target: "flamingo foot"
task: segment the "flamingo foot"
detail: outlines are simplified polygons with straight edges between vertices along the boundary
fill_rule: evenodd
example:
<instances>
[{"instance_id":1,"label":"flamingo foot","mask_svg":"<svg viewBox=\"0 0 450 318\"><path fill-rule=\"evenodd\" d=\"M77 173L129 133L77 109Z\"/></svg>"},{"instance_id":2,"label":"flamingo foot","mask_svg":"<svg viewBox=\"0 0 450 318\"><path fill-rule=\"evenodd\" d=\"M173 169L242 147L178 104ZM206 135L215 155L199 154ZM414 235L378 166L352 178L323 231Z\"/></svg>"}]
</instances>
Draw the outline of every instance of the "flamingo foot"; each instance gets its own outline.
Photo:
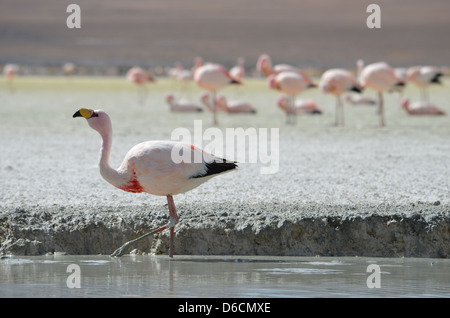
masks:
<instances>
[{"instance_id":1,"label":"flamingo foot","mask_svg":"<svg viewBox=\"0 0 450 318\"><path fill-rule=\"evenodd\" d=\"M130 246L135 243L149 236L160 232L168 228L170 228L169 227L171 223L151 231L133 240L127 242L113 252L110 256L113 257L120 257L124 255L127 251Z\"/></svg>"}]
</instances>

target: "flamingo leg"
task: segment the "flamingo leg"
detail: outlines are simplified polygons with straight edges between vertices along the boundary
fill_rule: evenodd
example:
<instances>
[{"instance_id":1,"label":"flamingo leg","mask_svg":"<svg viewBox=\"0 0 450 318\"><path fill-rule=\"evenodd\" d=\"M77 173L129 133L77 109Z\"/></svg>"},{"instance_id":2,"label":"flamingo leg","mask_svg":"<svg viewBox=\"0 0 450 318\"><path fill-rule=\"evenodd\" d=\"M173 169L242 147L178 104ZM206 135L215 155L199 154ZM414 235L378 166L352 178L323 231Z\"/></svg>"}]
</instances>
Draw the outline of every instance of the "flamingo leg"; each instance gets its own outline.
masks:
<instances>
[{"instance_id":1,"label":"flamingo leg","mask_svg":"<svg viewBox=\"0 0 450 318\"><path fill-rule=\"evenodd\" d=\"M344 118L344 107L341 99L339 95L337 98L338 100L340 111L340 117L341 125L343 126L345 125Z\"/></svg>"},{"instance_id":2,"label":"flamingo leg","mask_svg":"<svg viewBox=\"0 0 450 318\"><path fill-rule=\"evenodd\" d=\"M335 115L335 126L339 126L339 112L340 110L339 99L337 96L336 98Z\"/></svg>"},{"instance_id":3,"label":"flamingo leg","mask_svg":"<svg viewBox=\"0 0 450 318\"><path fill-rule=\"evenodd\" d=\"M383 99L382 92L378 92L379 104L380 123L380 127L384 127L385 126L384 117L384 103Z\"/></svg>"},{"instance_id":4,"label":"flamingo leg","mask_svg":"<svg viewBox=\"0 0 450 318\"><path fill-rule=\"evenodd\" d=\"M218 124L217 119L217 112L215 91L213 91L211 92L211 96L213 111L213 125L216 126Z\"/></svg>"},{"instance_id":5,"label":"flamingo leg","mask_svg":"<svg viewBox=\"0 0 450 318\"><path fill-rule=\"evenodd\" d=\"M110 256L115 257L119 257L125 254L129 246L149 236L160 232L170 227L168 223L167 225L160 227L145 234L133 240L129 241L124 244L119 248L114 251Z\"/></svg>"},{"instance_id":6,"label":"flamingo leg","mask_svg":"<svg viewBox=\"0 0 450 318\"><path fill-rule=\"evenodd\" d=\"M169 208L170 219L168 224L153 230L133 240L127 242L117 249L110 255L113 257L119 257L125 254L129 246L151 235L161 232L166 229L170 229L170 236L169 255L172 259L173 255L174 237L174 227L178 222L179 218L176 212L175 206L172 195L167 195L167 199Z\"/></svg>"},{"instance_id":7,"label":"flamingo leg","mask_svg":"<svg viewBox=\"0 0 450 318\"><path fill-rule=\"evenodd\" d=\"M167 199L169 208L170 219L169 223L170 233L169 255L172 259L173 256L174 244L174 230L175 226L178 222L179 218L176 212L176 210L172 195L167 195Z\"/></svg>"}]
</instances>

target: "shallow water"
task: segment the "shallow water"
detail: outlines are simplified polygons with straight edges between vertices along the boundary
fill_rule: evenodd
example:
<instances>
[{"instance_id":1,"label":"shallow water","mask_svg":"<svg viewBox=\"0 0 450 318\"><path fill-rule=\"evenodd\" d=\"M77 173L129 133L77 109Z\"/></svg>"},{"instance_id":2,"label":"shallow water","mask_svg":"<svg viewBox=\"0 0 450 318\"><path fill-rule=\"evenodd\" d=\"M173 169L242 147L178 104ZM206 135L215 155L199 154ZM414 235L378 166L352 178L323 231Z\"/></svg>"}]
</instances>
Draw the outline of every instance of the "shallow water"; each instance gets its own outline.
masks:
<instances>
[{"instance_id":1,"label":"shallow water","mask_svg":"<svg viewBox=\"0 0 450 318\"><path fill-rule=\"evenodd\" d=\"M53 255L34 257L5 257L0 260L0 297L243 297L247 298L266 297L450 297L450 259L389 258L331 257L288 257L176 256L171 260L166 256L144 256L128 255L121 258L113 258L104 255L92 256ZM372 264L379 266L379 275L372 269L367 267Z\"/></svg>"}]
</instances>

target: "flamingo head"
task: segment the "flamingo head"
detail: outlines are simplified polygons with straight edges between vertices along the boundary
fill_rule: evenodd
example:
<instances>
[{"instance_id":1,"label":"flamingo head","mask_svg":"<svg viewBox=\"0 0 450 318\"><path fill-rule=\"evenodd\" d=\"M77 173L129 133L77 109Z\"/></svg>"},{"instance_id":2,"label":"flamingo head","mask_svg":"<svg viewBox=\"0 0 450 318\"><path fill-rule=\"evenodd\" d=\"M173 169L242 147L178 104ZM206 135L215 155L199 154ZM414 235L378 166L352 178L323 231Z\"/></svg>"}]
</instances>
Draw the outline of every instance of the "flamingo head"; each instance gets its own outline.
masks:
<instances>
[{"instance_id":1,"label":"flamingo head","mask_svg":"<svg viewBox=\"0 0 450 318\"><path fill-rule=\"evenodd\" d=\"M272 74L273 75L270 75L267 79L268 87L271 89L279 90L280 88L276 80L276 76Z\"/></svg>"},{"instance_id":2,"label":"flamingo head","mask_svg":"<svg viewBox=\"0 0 450 318\"><path fill-rule=\"evenodd\" d=\"M407 109L409 105L409 100L408 98L404 98L400 101L402 102L400 103L402 108Z\"/></svg>"},{"instance_id":3,"label":"flamingo head","mask_svg":"<svg viewBox=\"0 0 450 318\"><path fill-rule=\"evenodd\" d=\"M208 103L209 101L209 94L207 93L202 93L200 97L201 101L204 103Z\"/></svg>"},{"instance_id":4,"label":"flamingo head","mask_svg":"<svg viewBox=\"0 0 450 318\"><path fill-rule=\"evenodd\" d=\"M262 54L258 59L256 69L265 76L269 76L272 72L272 63L270 57L266 54Z\"/></svg>"},{"instance_id":5,"label":"flamingo head","mask_svg":"<svg viewBox=\"0 0 450 318\"><path fill-rule=\"evenodd\" d=\"M172 93L170 93L166 95L166 101L169 103L173 102L175 97L174 96Z\"/></svg>"},{"instance_id":6,"label":"flamingo head","mask_svg":"<svg viewBox=\"0 0 450 318\"><path fill-rule=\"evenodd\" d=\"M287 97L283 96L282 96L278 98L277 103L278 107L283 110L286 110L287 108L288 101Z\"/></svg>"},{"instance_id":7,"label":"flamingo head","mask_svg":"<svg viewBox=\"0 0 450 318\"><path fill-rule=\"evenodd\" d=\"M84 117L87 121L90 127L98 132L102 135L108 134L111 130L111 122L110 118L107 113L102 110L94 110L85 108L81 108L76 112L74 113L73 118L80 117Z\"/></svg>"},{"instance_id":8,"label":"flamingo head","mask_svg":"<svg viewBox=\"0 0 450 318\"><path fill-rule=\"evenodd\" d=\"M216 96L215 102L216 106L220 109L222 109L222 110L226 108L226 98L223 96L218 96L217 98Z\"/></svg>"}]
</instances>

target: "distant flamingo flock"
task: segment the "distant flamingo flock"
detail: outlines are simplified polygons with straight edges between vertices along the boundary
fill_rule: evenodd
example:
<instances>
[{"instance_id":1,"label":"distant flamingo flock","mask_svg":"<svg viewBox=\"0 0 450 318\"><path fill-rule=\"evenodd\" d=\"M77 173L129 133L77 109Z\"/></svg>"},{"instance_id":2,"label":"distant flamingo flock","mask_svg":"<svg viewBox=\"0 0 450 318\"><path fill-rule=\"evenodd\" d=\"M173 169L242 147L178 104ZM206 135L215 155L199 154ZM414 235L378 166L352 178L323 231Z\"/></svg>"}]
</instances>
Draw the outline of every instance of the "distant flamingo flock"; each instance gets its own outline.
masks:
<instances>
[{"instance_id":1,"label":"distant flamingo flock","mask_svg":"<svg viewBox=\"0 0 450 318\"><path fill-rule=\"evenodd\" d=\"M280 92L282 96L278 99L276 105L286 116L286 124L291 125L296 124L298 115L313 114L322 114L323 110L312 99L297 99L301 94L309 89L319 88L322 93L334 96L336 100L335 111L335 126L344 126L344 103L355 105L371 105L378 106L379 126L385 127L385 109L384 94L388 92L397 92L402 94L405 84L410 83L418 87L421 92L420 102L411 102L403 97L400 106L410 115L446 115L438 107L430 103L428 89L431 84L442 84L440 78L444 75L438 67L428 66L416 66L409 68L394 68L384 62L373 63L365 66L362 60L356 61L357 69L356 74L348 70L337 68L326 70L321 76L317 84L298 67L288 64L279 64L273 65L271 57L263 53L258 59L256 65L256 71L265 78L269 89ZM229 100L223 95L217 96L218 92L229 84L245 85L246 71L244 65L245 61L243 57L238 58L236 65L229 70L220 64L207 62L197 57L194 61L193 69L185 69L179 61L168 72L169 76L179 82L187 82L192 81L206 93L201 94L199 99L204 108L212 113L212 125L218 125L218 112L230 114L255 114L259 111L252 103L242 100ZM200 112L201 105L181 99L177 101L172 92L169 97L165 98L172 112ZM362 94L365 89L376 92L377 100Z\"/></svg>"},{"instance_id":2,"label":"distant flamingo flock","mask_svg":"<svg viewBox=\"0 0 450 318\"><path fill-rule=\"evenodd\" d=\"M257 60L256 71L262 76L266 78L268 89L276 91L282 94L275 104L286 116L286 124L292 125L297 123L297 117L306 114L321 114L325 112L312 99L297 99L301 94L310 89L318 88L324 94L335 96L334 126L344 126L344 103L352 105L371 105L378 106L379 126L383 128L386 124L384 94L392 92L398 92L402 98L400 104L407 115L444 115L446 113L430 102L429 89L431 84L442 84L441 80L443 73L440 68L433 66L415 66L408 68L394 68L384 62L379 62L365 65L361 59L356 62L357 71L355 72L339 68L334 68L324 71L316 84L301 68L292 65L283 63L273 65L271 57L267 54L261 54ZM201 112L205 109L212 114L212 125L218 125L218 113L235 114L258 114L258 107L249 101L241 100L229 100L224 94L218 95L221 90L231 84L245 87L246 70L244 57L239 57L235 65L228 70L223 66L217 63L206 62L200 57L195 57L192 68L185 68L181 62L175 62L173 67L166 72L169 77L180 83L180 87L185 89L192 81L205 92L199 96L199 101L191 101L183 97L176 97L176 93L168 92L166 96L169 111L176 113L185 112ZM137 86L139 104L144 104L147 96L147 84L156 82L156 78L147 70L136 66L129 69L125 76L127 80ZM20 68L15 64L6 64L3 69L10 91L14 92L14 80L18 75ZM411 101L403 95L404 87L409 82L420 90L420 101ZM62 73L70 77L77 73L77 67L72 63L68 62L62 65ZM362 94L365 89L373 91L377 94L377 99Z\"/></svg>"}]
</instances>

